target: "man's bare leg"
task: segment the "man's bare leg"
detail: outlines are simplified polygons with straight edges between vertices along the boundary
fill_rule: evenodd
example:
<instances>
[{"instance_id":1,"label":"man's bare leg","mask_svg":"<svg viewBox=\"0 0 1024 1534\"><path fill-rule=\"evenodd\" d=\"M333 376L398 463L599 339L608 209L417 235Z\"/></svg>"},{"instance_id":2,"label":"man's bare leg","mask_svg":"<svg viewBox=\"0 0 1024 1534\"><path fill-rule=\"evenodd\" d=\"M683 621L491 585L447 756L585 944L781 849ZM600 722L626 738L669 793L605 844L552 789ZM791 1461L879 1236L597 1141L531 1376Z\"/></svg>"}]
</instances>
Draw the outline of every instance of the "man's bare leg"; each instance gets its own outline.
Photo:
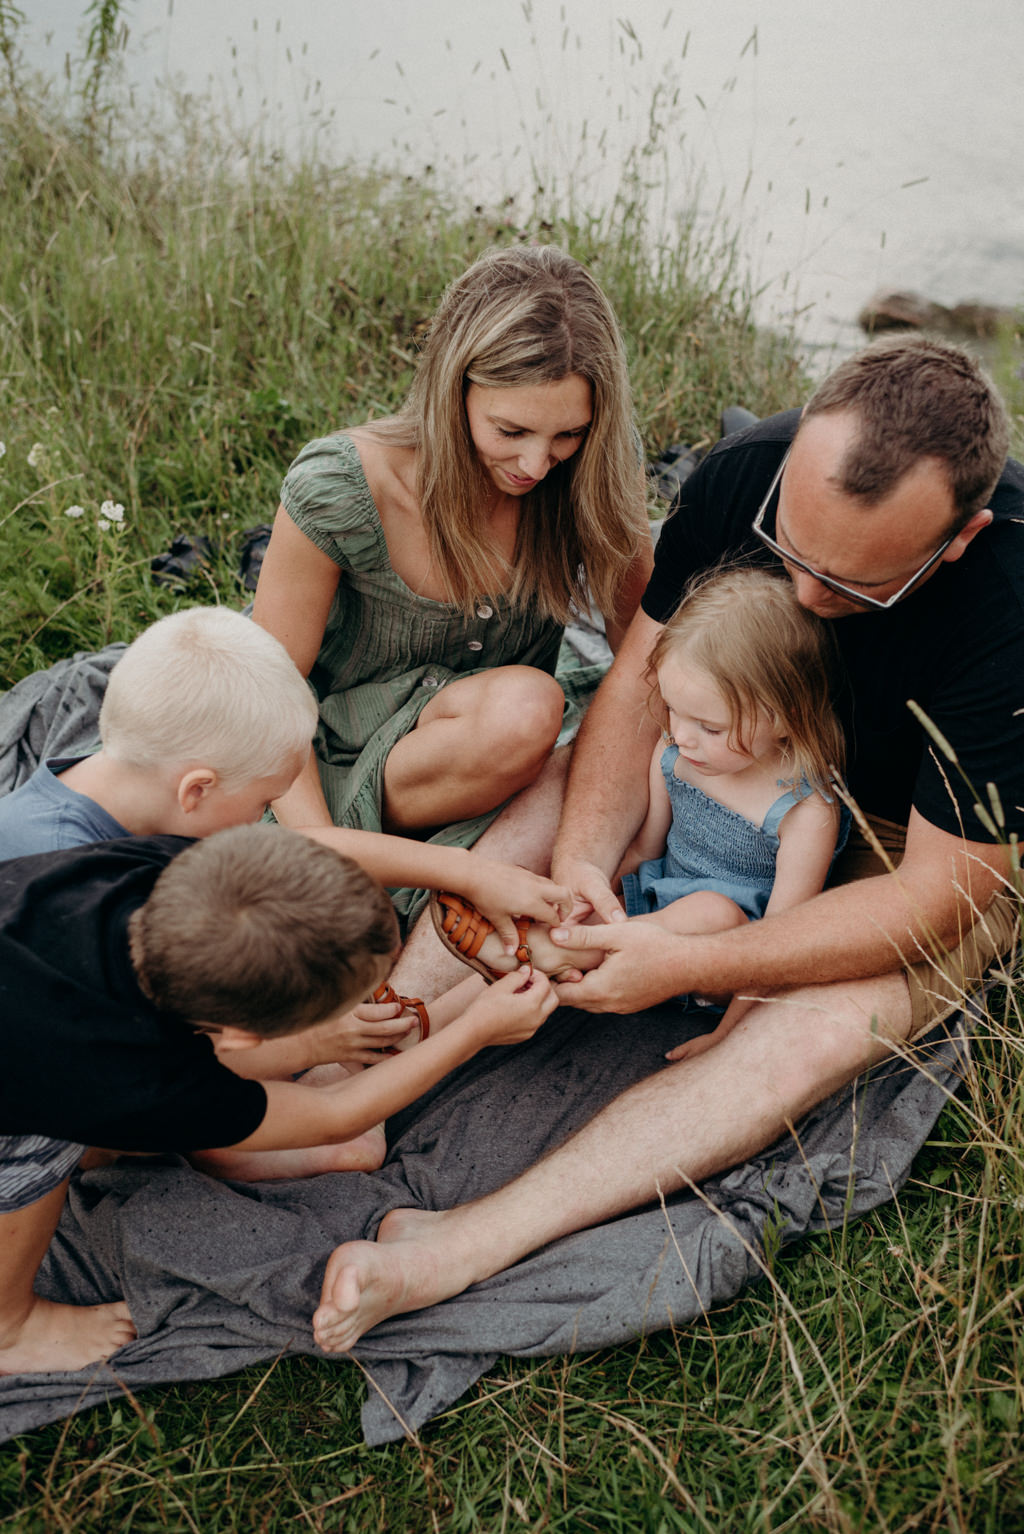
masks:
<instances>
[{"instance_id":1,"label":"man's bare leg","mask_svg":"<svg viewBox=\"0 0 1024 1534\"><path fill-rule=\"evenodd\" d=\"M35 1294L33 1284L63 1208L68 1183L66 1178L59 1186L28 1207L0 1215L0 1374L78 1370L107 1357L137 1335L126 1305L121 1301L85 1307L54 1303Z\"/></svg>"},{"instance_id":2,"label":"man's bare leg","mask_svg":"<svg viewBox=\"0 0 1024 1534\"><path fill-rule=\"evenodd\" d=\"M475 845L487 857L512 863L546 875L549 870L550 854L560 813L570 749L564 746L553 753L535 782L514 797ZM411 933L389 979L399 994L417 996L428 1003L465 978L465 967L445 949L436 936L428 911L424 913Z\"/></svg>"},{"instance_id":3,"label":"man's bare leg","mask_svg":"<svg viewBox=\"0 0 1024 1534\"><path fill-rule=\"evenodd\" d=\"M817 1103L890 1052L886 1039L905 1040L912 1026L909 996L903 976L890 976L832 986L812 987L757 1006L715 1050L665 1069L622 1094L564 1144L496 1193L446 1212L395 1210L382 1223L377 1242L352 1242L338 1247L329 1260L313 1334L326 1351L346 1351L368 1330L390 1316L434 1304L503 1269L550 1241L623 1213L743 1161L765 1147Z\"/></svg>"}]
</instances>

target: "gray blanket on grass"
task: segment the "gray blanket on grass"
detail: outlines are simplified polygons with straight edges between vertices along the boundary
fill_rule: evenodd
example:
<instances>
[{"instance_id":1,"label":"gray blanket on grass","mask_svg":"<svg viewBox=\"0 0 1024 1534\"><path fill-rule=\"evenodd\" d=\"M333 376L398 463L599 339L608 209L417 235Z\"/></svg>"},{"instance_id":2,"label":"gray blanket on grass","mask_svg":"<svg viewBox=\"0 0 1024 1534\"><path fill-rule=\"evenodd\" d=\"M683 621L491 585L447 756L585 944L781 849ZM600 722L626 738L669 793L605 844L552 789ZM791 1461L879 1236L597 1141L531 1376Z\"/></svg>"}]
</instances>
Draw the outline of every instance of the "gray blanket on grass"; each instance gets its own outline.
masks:
<instances>
[{"instance_id":1,"label":"gray blanket on grass","mask_svg":"<svg viewBox=\"0 0 1024 1534\"><path fill-rule=\"evenodd\" d=\"M79 652L42 672L32 673L0 697L0 793L9 792L22 785L44 759L85 754L99 747L98 717L109 674L126 647L118 642L97 653Z\"/></svg>"},{"instance_id":2,"label":"gray blanket on grass","mask_svg":"<svg viewBox=\"0 0 1024 1534\"><path fill-rule=\"evenodd\" d=\"M328 1253L341 1241L373 1235L382 1216L393 1207L445 1208L492 1190L558 1143L625 1087L663 1067L665 1049L708 1026L706 1017L667 1006L637 1017L601 1018L563 1009L528 1046L484 1052L391 1124L389 1160L382 1170L255 1186L214 1182L177 1160L124 1163L77 1178L40 1279L40 1290L55 1299L91 1304L124 1295L140 1335L108 1364L73 1374L0 1378L0 1440L128 1390L178 1380L215 1378L288 1352L316 1354L309 1327ZM798 1131L751 1162L659 1207L571 1236L443 1305L384 1323L354 1351L371 1381L362 1423L369 1443L381 1444L418 1428L457 1399L500 1354L549 1355L621 1343L658 1328L689 1323L761 1274L764 1250L863 1213L893 1196L959 1076L966 1056L961 1018L919 1047L916 1068L897 1060L820 1107ZM123 646L112 646L98 655L80 654L24 681L0 698L0 793L14 788L46 757L79 754L96 744L96 720L107 677ZM585 644L602 644L597 633L577 648L580 661L595 659Z\"/></svg>"},{"instance_id":3,"label":"gray blanket on grass","mask_svg":"<svg viewBox=\"0 0 1024 1534\"><path fill-rule=\"evenodd\" d=\"M564 1008L525 1046L484 1051L390 1124L388 1163L377 1173L328 1174L300 1181L250 1186L215 1182L172 1157L157 1164L127 1161L77 1178L38 1285L51 1298L87 1304L125 1296L140 1336L108 1362L77 1373L0 1378L0 1438L7 1438L128 1390L171 1381L209 1379L289 1353L316 1353L309 1326L328 1253L340 1241L373 1235L383 1214L395 1207L445 1208L492 1190L560 1141L624 1088L662 1067L665 1049L707 1026L705 1018L668 1005L636 1017L596 1017ZM751 1162L658 1206L566 1238L444 1304L390 1320L363 1338L353 1354L370 1376L362 1423L368 1443L381 1444L416 1430L455 1401L501 1355L549 1355L621 1344L659 1328L688 1325L763 1273L764 1252L863 1213L892 1197L962 1073L966 1054L962 1018L920 1044L913 1065L896 1059L828 1101L788 1136Z\"/></svg>"}]
</instances>

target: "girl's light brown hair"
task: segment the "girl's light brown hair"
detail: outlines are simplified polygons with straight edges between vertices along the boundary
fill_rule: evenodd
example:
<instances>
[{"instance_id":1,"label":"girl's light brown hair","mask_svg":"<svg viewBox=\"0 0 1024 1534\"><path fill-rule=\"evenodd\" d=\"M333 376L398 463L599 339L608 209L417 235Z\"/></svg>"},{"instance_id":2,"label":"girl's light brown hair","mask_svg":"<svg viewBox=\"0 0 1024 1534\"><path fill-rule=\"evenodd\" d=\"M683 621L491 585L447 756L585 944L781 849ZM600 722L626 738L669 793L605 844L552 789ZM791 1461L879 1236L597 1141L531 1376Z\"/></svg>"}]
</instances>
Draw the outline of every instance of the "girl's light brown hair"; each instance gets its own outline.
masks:
<instances>
[{"instance_id":1,"label":"girl's light brown hair","mask_svg":"<svg viewBox=\"0 0 1024 1534\"><path fill-rule=\"evenodd\" d=\"M614 614L622 576L649 533L624 347L614 313L596 281L580 263L556 247L519 247L488 251L448 287L434 317L408 400L398 416L366 427L380 437L417 449L419 502L436 567L442 572L450 600L467 611L482 594L493 594L496 549L482 530L481 508L494 491L472 444L464 403L467 387L512 388L557 382L575 374L585 378L592 390L592 420L581 447L522 499L517 543L506 589L515 607L532 601L544 615L565 623L572 603L587 605L588 591L601 611Z\"/></svg>"},{"instance_id":2,"label":"girl's light brown hair","mask_svg":"<svg viewBox=\"0 0 1024 1534\"><path fill-rule=\"evenodd\" d=\"M804 777L811 786L824 790L843 773L845 743L830 701L831 637L824 624L800 605L789 579L753 569L725 567L703 577L688 588L679 607L658 637L649 658L647 676L655 690L657 669L667 658L681 657L707 673L726 700L731 714L730 745L742 749L754 730L758 713L766 713L779 733L796 784Z\"/></svg>"}]
</instances>

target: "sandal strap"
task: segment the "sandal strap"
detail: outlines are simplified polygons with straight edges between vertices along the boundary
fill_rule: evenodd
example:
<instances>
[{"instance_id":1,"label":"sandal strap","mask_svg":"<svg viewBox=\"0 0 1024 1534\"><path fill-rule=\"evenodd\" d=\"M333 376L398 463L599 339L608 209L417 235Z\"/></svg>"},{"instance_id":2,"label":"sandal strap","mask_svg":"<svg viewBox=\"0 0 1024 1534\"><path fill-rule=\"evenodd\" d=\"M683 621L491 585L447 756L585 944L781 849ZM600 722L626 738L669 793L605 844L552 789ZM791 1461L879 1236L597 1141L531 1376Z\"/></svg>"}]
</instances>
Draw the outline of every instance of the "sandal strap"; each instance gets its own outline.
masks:
<instances>
[{"instance_id":1,"label":"sandal strap","mask_svg":"<svg viewBox=\"0 0 1024 1534\"><path fill-rule=\"evenodd\" d=\"M420 999L400 995L388 981L384 981L372 994L371 1001L376 1004L401 1004L404 1010L415 1012L419 1021L421 1042L429 1036L430 1026L427 1005Z\"/></svg>"},{"instance_id":2,"label":"sandal strap","mask_svg":"<svg viewBox=\"0 0 1024 1534\"><path fill-rule=\"evenodd\" d=\"M469 959L476 958L485 939L494 929L493 924L471 904L458 895L448 891L439 891L437 897L442 909L442 927L451 944L462 957Z\"/></svg>"},{"instance_id":3,"label":"sandal strap","mask_svg":"<svg viewBox=\"0 0 1024 1534\"><path fill-rule=\"evenodd\" d=\"M495 929L492 923L473 905L452 892L440 891L437 896L443 911L442 926L453 947L466 958L476 958L485 939ZM515 956L518 963L533 969L532 953L527 938L531 919L525 915L514 918L518 940Z\"/></svg>"},{"instance_id":4,"label":"sandal strap","mask_svg":"<svg viewBox=\"0 0 1024 1534\"><path fill-rule=\"evenodd\" d=\"M520 965L527 965L532 973L534 967L532 957L532 953L527 939L530 923L529 917L520 916L515 918L515 924L519 941L515 953L515 958Z\"/></svg>"}]
</instances>

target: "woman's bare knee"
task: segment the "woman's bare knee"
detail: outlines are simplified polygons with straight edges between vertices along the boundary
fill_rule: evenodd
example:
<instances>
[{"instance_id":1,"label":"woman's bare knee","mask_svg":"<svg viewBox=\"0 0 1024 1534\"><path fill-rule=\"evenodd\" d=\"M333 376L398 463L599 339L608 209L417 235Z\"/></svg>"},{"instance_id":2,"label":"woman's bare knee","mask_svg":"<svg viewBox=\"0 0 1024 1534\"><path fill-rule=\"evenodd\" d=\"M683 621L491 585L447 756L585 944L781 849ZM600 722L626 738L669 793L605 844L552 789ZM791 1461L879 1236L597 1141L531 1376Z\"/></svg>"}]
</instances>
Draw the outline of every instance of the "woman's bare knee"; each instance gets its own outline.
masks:
<instances>
[{"instance_id":1,"label":"woman's bare knee","mask_svg":"<svg viewBox=\"0 0 1024 1534\"><path fill-rule=\"evenodd\" d=\"M477 715L481 741L486 742L491 750L499 754L506 772L517 775L525 769L535 773L550 754L560 730L564 707L564 696L558 683L548 674L529 667L509 667L496 671L490 675Z\"/></svg>"}]
</instances>

